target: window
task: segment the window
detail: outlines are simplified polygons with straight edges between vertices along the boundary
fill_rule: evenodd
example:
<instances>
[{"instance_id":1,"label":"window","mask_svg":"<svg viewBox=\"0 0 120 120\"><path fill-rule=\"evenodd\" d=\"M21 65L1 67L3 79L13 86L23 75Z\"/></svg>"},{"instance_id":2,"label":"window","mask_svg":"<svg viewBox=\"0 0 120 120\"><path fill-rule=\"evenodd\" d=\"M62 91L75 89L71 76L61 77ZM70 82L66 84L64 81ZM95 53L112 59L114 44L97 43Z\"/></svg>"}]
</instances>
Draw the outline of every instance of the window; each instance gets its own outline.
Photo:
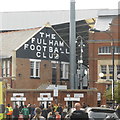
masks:
<instances>
[{"instance_id":1,"label":"window","mask_svg":"<svg viewBox=\"0 0 120 120\"><path fill-rule=\"evenodd\" d=\"M2 64L2 76L5 77L6 77L6 61L3 61Z\"/></svg>"},{"instance_id":2,"label":"window","mask_svg":"<svg viewBox=\"0 0 120 120\"><path fill-rule=\"evenodd\" d=\"M120 54L120 46L115 46L114 49L114 53L116 54Z\"/></svg>"},{"instance_id":3,"label":"window","mask_svg":"<svg viewBox=\"0 0 120 120\"><path fill-rule=\"evenodd\" d=\"M7 61L7 77L10 77L10 61Z\"/></svg>"},{"instance_id":4,"label":"window","mask_svg":"<svg viewBox=\"0 0 120 120\"><path fill-rule=\"evenodd\" d=\"M113 72L113 66L111 65L109 65L109 79L113 79L113 74L112 76Z\"/></svg>"},{"instance_id":5,"label":"window","mask_svg":"<svg viewBox=\"0 0 120 120\"><path fill-rule=\"evenodd\" d=\"M99 48L98 49L98 54L111 54L111 46L104 46Z\"/></svg>"},{"instance_id":6,"label":"window","mask_svg":"<svg viewBox=\"0 0 120 120\"><path fill-rule=\"evenodd\" d=\"M10 61L8 60L3 60L2 65L2 77L10 77Z\"/></svg>"},{"instance_id":7,"label":"window","mask_svg":"<svg viewBox=\"0 0 120 120\"><path fill-rule=\"evenodd\" d=\"M120 65L117 65L117 75L120 74Z\"/></svg>"},{"instance_id":8,"label":"window","mask_svg":"<svg viewBox=\"0 0 120 120\"><path fill-rule=\"evenodd\" d=\"M56 84L57 80L57 74L56 67L56 63L52 63L52 84Z\"/></svg>"},{"instance_id":9,"label":"window","mask_svg":"<svg viewBox=\"0 0 120 120\"><path fill-rule=\"evenodd\" d=\"M65 62L62 62L61 65L61 78L64 79L68 79L69 77L69 63Z\"/></svg>"},{"instance_id":10,"label":"window","mask_svg":"<svg viewBox=\"0 0 120 120\"><path fill-rule=\"evenodd\" d=\"M98 54L111 54L112 52L112 46L102 46L104 47L99 47L98 50ZM120 54L120 46L114 46L114 53L116 54Z\"/></svg>"},{"instance_id":11,"label":"window","mask_svg":"<svg viewBox=\"0 0 120 120\"><path fill-rule=\"evenodd\" d=\"M102 79L106 79L106 75L107 67L106 65L101 65L101 73L105 74L104 75L104 76L100 78Z\"/></svg>"},{"instance_id":12,"label":"window","mask_svg":"<svg viewBox=\"0 0 120 120\"><path fill-rule=\"evenodd\" d=\"M40 61L36 60L30 60L30 76L34 78L40 78Z\"/></svg>"}]
</instances>

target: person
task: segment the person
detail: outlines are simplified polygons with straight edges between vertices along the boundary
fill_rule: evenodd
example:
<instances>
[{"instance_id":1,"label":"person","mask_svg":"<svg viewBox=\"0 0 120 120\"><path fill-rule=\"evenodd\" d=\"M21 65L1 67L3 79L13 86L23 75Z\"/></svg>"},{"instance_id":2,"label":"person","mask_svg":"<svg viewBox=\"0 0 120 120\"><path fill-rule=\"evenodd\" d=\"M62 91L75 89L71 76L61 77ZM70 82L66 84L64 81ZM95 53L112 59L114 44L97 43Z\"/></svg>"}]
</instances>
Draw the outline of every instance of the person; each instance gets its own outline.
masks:
<instances>
[{"instance_id":1,"label":"person","mask_svg":"<svg viewBox=\"0 0 120 120\"><path fill-rule=\"evenodd\" d=\"M119 118L120 118L120 105L118 105L116 109L116 112Z\"/></svg>"},{"instance_id":2,"label":"person","mask_svg":"<svg viewBox=\"0 0 120 120\"><path fill-rule=\"evenodd\" d=\"M10 105L9 103L6 108L8 110L6 114L6 119L8 120L12 120L13 109Z\"/></svg>"},{"instance_id":3,"label":"person","mask_svg":"<svg viewBox=\"0 0 120 120\"><path fill-rule=\"evenodd\" d=\"M24 107L23 102L21 100L21 104L19 108L20 114L21 112L21 111Z\"/></svg>"},{"instance_id":4,"label":"person","mask_svg":"<svg viewBox=\"0 0 120 120\"><path fill-rule=\"evenodd\" d=\"M87 106L85 102L82 103L82 108L86 108Z\"/></svg>"},{"instance_id":5,"label":"person","mask_svg":"<svg viewBox=\"0 0 120 120\"><path fill-rule=\"evenodd\" d=\"M57 112L55 113L56 117L56 120L61 120L61 116L59 112Z\"/></svg>"},{"instance_id":6,"label":"person","mask_svg":"<svg viewBox=\"0 0 120 120\"><path fill-rule=\"evenodd\" d=\"M41 116L42 116L47 119L48 112L46 108L43 108L42 111Z\"/></svg>"},{"instance_id":7,"label":"person","mask_svg":"<svg viewBox=\"0 0 120 120\"><path fill-rule=\"evenodd\" d=\"M59 112L60 115L62 115L63 109L61 104L59 103L56 111Z\"/></svg>"},{"instance_id":8,"label":"person","mask_svg":"<svg viewBox=\"0 0 120 120\"><path fill-rule=\"evenodd\" d=\"M87 113L86 113L82 110L80 110L81 106L81 104L79 103L75 103L75 108L76 110L71 114L70 119L71 120L88 120L88 117Z\"/></svg>"},{"instance_id":9,"label":"person","mask_svg":"<svg viewBox=\"0 0 120 120\"><path fill-rule=\"evenodd\" d=\"M16 104L14 109L13 110L13 120L18 120L19 116L19 109L17 104Z\"/></svg>"},{"instance_id":10,"label":"person","mask_svg":"<svg viewBox=\"0 0 120 120\"><path fill-rule=\"evenodd\" d=\"M68 107L66 106L64 106L63 110L62 119L64 120L65 117L68 112Z\"/></svg>"},{"instance_id":11,"label":"person","mask_svg":"<svg viewBox=\"0 0 120 120\"><path fill-rule=\"evenodd\" d=\"M42 110L38 107L36 108L35 109L35 115L32 120L46 120L42 115L41 117Z\"/></svg>"},{"instance_id":12,"label":"person","mask_svg":"<svg viewBox=\"0 0 120 120\"><path fill-rule=\"evenodd\" d=\"M34 104L32 105L31 106L31 115L30 120L32 120L32 119L35 115L35 109L36 105Z\"/></svg>"},{"instance_id":13,"label":"person","mask_svg":"<svg viewBox=\"0 0 120 120\"><path fill-rule=\"evenodd\" d=\"M29 118L31 118L31 105L30 102L27 106L27 107L29 111Z\"/></svg>"},{"instance_id":14,"label":"person","mask_svg":"<svg viewBox=\"0 0 120 120\"><path fill-rule=\"evenodd\" d=\"M22 115L23 113L23 118L24 120L28 120L29 118L29 111L26 104L25 106L24 104L24 107L21 111Z\"/></svg>"}]
</instances>

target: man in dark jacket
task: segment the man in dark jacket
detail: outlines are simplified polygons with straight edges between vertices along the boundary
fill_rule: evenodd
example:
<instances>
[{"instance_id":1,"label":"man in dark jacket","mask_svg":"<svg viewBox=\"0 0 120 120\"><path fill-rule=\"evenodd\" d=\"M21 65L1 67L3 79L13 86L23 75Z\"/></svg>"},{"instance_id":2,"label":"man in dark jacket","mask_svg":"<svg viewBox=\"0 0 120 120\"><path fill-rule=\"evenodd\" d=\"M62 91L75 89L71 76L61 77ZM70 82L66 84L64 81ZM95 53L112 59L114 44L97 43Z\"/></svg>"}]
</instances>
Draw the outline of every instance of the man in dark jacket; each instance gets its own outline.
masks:
<instances>
[{"instance_id":1,"label":"man in dark jacket","mask_svg":"<svg viewBox=\"0 0 120 120\"><path fill-rule=\"evenodd\" d=\"M19 109L17 104L13 110L13 120L18 120L19 116Z\"/></svg>"},{"instance_id":2,"label":"man in dark jacket","mask_svg":"<svg viewBox=\"0 0 120 120\"><path fill-rule=\"evenodd\" d=\"M71 114L70 119L71 120L88 120L88 116L87 113L83 112L85 111L80 110L81 106L80 103L75 103L75 106L76 110Z\"/></svg>"}]
</instances>

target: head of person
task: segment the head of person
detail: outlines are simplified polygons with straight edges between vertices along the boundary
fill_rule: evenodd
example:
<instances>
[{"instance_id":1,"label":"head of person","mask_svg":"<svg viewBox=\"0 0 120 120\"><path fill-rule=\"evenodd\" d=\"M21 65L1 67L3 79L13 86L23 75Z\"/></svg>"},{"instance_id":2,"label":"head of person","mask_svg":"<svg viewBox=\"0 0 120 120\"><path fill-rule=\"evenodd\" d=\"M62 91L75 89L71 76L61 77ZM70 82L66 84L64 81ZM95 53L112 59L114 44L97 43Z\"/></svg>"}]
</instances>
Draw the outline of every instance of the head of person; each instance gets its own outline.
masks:
<instances>
[{"instance_id":1,"label":"head of person","mask_svg":"<svg viewBox=\"0 0 120 120\"><path fill-rule=\"evenodd\" d=\"M38 116L39 115L43 112L42 111L38 106L35 110L35 112Z\"/></svg>"},{"instance_id":2,"label":"head of person","mask_svg":"<svg viewBox=\"0 0 120 120\"><path fill-rule=\"evenodd\" d=\"M35 114L35 118L39 118L42 112L42 111L38 106L35 110L36 116Z\"/></svg>"},{"instance_id":3,"label":"head of person","mask_svg":"<svg viewBox=\"0 0 120 120\"><path fill-rule=\"evenodd\" d=\"M81 104L79 103L75 103L75 108L76 110L80 110L81 106Z\"/></svg>"},{"instance_id":4,"label":"head of person","mask_svg":"<svg viewBox=\"0 0 120 120\"><path fill-rule=\"evenodd\" d=\"M18 108L18 105L16 103L15 107Z\"/></svg>"},{"instance_id":5,"label":"head of person","mask_svg":"<svg viewBox=\"0 0 120 120\"><path fill-rule=\"evenodd\" d=\"M24 108L27 108L27 105L24 105Z\"/></svg>"},{"instance_id":6,"label":"head of person","mask_svg":"<svg viewBox=\"0 0 120 120\"><path fill-rule=\"evenodd\" d=\"M10 107L10 104L6 105L9 107Z\"/></svg>"}]
</instances>

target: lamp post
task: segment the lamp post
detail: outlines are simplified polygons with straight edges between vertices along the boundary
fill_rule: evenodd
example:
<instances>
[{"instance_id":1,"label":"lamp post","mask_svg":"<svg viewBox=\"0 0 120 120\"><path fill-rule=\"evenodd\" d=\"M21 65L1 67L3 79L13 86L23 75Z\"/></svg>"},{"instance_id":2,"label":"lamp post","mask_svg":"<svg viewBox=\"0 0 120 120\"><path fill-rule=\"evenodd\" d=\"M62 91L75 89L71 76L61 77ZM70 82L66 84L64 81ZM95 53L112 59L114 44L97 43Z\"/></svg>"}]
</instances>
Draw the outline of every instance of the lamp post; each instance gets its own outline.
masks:
<instances>
[{"instance_id":1,"label":"lamp post","mask_svg":"<svg viewBox=\"0 0 120 120\"><path fill-rule=\"evenodd\" d=\"M114 48L115 50L114 45L114 40L112 34L107 31L102 31L95 29L90 29L90 31L99 32L104 32L111 38L112 42L111 47L112 45L112 70L113 68L112 77L113 75L112 84L112 101L114 101L114 65L115 67L114 60Z\"/></svg>"},{"instance_id":2,"label":"lamp post","mask_svg":"<svg viewBox=\"0 0 120 120\"><path fill-rule=\"evenodd\" d=\"M80 39L80 46L79 44L80 48L80 60L78 60L78 70L80 70L79 83L79 89L83 89L83 54L82 56L83 52L83 39L80 35L79 37L78 35L77 40Z\"/></svg>"}]
</instances>

